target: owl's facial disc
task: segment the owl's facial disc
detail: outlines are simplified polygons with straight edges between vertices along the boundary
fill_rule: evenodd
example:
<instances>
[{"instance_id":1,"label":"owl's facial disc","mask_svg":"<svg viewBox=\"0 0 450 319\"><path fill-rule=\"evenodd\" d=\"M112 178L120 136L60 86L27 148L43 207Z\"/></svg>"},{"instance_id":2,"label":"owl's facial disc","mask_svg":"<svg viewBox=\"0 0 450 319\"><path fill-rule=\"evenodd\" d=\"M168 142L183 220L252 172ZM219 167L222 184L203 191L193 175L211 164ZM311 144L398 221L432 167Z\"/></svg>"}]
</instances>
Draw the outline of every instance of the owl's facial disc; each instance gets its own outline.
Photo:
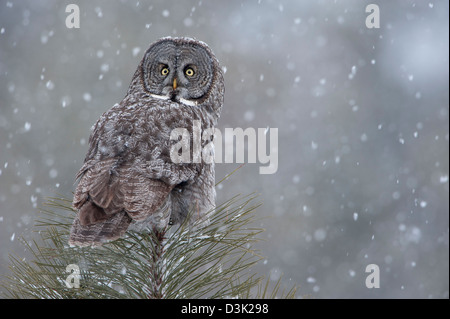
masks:
<instances>
[{"instance_id":1,"label":"owl's facial disc","mask_svg":"<svg viewBox=\"0 0 450 319\"><path fill-rule=\"evenodd\" d=\"M162 99L171 100L189 105L197 105L198 100L202 99L209 90L213 79L213 66L212 59L208 51L198 44L168 39L168 40L159 42L151 46L144 57L143 70L145 89L154 97Z\"/></svg>"}]
</instances>

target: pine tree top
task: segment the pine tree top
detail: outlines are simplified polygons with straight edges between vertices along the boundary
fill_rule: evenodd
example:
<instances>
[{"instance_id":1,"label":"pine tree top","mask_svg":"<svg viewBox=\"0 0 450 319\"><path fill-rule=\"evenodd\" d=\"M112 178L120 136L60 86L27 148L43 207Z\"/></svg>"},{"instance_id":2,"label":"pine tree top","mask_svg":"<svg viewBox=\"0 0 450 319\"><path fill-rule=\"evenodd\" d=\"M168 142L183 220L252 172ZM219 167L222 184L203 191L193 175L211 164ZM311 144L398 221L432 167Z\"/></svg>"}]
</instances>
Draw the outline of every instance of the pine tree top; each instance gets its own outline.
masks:
<instances>
[{"instance_id":1,"label":"pine tree top","mask_svg":"<svg viewBox=\"0 0 450 319\"><path fill-rule=\"evenodd\" d=\"M252 272L252 267L263 259L253 245L259 241L258 236L264 229L252 227L255 223L256 195L236 196L217 207L212 215L210 225L192 228L188 223L176 226L171 226L160 232L138 233L129 231L125 237L97 248L83 247L68 247L68 236L73 218L76 213L71 207L71 201L64 198L53 198L48 201L36 223L37 237L30 242L21 240L34 257L29 261L16 256L10 256L11 275L7 276L0 282L6 298L82 299L97 298L140 298L160 299L193 298L256 298L295 297L295 287L287 291L280 291L281 281L276 282L269 293L270 281Z\"/></svg>"}]
</instances>

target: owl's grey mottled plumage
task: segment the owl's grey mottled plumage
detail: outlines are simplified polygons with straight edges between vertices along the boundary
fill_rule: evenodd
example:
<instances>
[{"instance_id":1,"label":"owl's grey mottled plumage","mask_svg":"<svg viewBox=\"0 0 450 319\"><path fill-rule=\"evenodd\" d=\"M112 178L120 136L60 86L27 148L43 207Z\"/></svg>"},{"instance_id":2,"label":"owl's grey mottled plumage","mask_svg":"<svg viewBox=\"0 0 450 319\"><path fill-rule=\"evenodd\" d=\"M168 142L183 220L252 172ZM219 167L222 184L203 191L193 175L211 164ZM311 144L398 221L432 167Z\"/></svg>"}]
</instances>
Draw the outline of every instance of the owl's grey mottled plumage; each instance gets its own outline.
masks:
<instances>
[{"instance_id":1,"label":"owl's grey mottled plumage","mask_svg":"<svg viewBox=\"0 0 450 319\"><path fill-rule=\"evenodd\" d=\"M215 205L215 178L214 163L173 163L170 157L170 149L175 142L170 139L171 131L176 128L187 128L192 138L193 120L201 120L202 129L213 128L217 121L223 104L224 86L223 73L215 56L206 44L190 38L163 38L149 46L134 75L125 98L102 115L93 128L89 141L89 148L83 165L77 175L78 183L73 200L73 206L78 212L72 226L69 244L81 246L95 246L120 237L128 230L161 229L168 225L169 221L182 222L188 213L193 209L192 219L207 222L207 214Z\"/></svg>"}]
</instances>

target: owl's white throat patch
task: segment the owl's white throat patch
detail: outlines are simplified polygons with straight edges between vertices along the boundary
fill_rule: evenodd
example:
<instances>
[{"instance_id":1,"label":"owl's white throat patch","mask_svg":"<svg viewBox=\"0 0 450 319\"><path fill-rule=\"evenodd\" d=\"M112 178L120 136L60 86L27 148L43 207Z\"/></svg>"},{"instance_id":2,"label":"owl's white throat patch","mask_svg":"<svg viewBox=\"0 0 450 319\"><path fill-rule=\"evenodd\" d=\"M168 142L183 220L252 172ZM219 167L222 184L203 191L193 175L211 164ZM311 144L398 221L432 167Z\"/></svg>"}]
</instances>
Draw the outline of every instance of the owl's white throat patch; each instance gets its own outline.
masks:
<instances>
[{"instance_id":1,"label":"owl's white throat patch","mask_svg":"<svg viewBox=\"0 0 450 319\"><path fill-rule=\"evenodd\" d=\"M181 103L190 106L197 106L198 104L198 102L196 101L188 100L183 98L179 98L179 103ZM171 98L170 96L164 95L151 94L149 95L157 99L164 100L170 100Z\"/></svg>"},{"instance_id":2,"label":"owl's white throat patch","mask_svg":"<svg viewBox=\"0 0 450 319\"><path fill-rule=\"evenodd\" d=\"M169 100L170 98L170 96L161 95L151 94L150 94L152 97L163 100Z\"/></svg>"},{"instance_id":3,"label":"owl's white throat patch","mask_svg":"<svg viewBox=\"0 0 450 319\"><path fill-rule=\"evenodd\" d=\"M198 102L197 104L197 101L188 100L181 98L180 97L179 101L184 104L190 106L197 106Z\"/></svg>"}]
</instances>

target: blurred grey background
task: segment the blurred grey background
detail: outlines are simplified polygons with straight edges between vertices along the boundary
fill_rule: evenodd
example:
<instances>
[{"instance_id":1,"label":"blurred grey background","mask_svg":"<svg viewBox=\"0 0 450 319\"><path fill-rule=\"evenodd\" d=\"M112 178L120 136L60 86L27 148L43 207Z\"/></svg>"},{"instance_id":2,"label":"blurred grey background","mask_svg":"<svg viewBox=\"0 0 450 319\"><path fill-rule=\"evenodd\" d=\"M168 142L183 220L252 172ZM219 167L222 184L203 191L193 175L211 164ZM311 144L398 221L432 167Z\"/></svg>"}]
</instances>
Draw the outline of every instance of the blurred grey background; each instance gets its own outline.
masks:
<instances>
[{"instance_id":1,"label":"blurred grey background","mask_svg":"<svg viewBox=\"0 0 450 319\"><path fill-rule=\"evenodd\" d=\"M31 230L35 218L47 198L59 194L70 198L74 189L74 178L84 159L91 127L102 113L123 98L136 67L150 43L164 36L191 36L208 43L226 70L226 89L225 104L218 128L279 128L279 166L276 175L259 175L259 164L246 164L218 189L218 204L237 194L259 193L264 205L256 211L263 218L256 226L267 228L258 247L266 258L255 270L275 281L282 275L285 285L299 284L298 296L316 298L449 298L449 42L449 1L293 1L273 0L231 1L104 1L11 1L0 0L0 274L7 274L8 254L27 256L19 237L34 238ZM66 5L76 3L81 13L80 29L66 29ZM365 285L367 264L377 264L380 269L380 289L368 289ZM371 3L379 4L380 29L367 29L365 7ZM217 181L240 165L217 164Z\"/></svg>"}]
</instances>

